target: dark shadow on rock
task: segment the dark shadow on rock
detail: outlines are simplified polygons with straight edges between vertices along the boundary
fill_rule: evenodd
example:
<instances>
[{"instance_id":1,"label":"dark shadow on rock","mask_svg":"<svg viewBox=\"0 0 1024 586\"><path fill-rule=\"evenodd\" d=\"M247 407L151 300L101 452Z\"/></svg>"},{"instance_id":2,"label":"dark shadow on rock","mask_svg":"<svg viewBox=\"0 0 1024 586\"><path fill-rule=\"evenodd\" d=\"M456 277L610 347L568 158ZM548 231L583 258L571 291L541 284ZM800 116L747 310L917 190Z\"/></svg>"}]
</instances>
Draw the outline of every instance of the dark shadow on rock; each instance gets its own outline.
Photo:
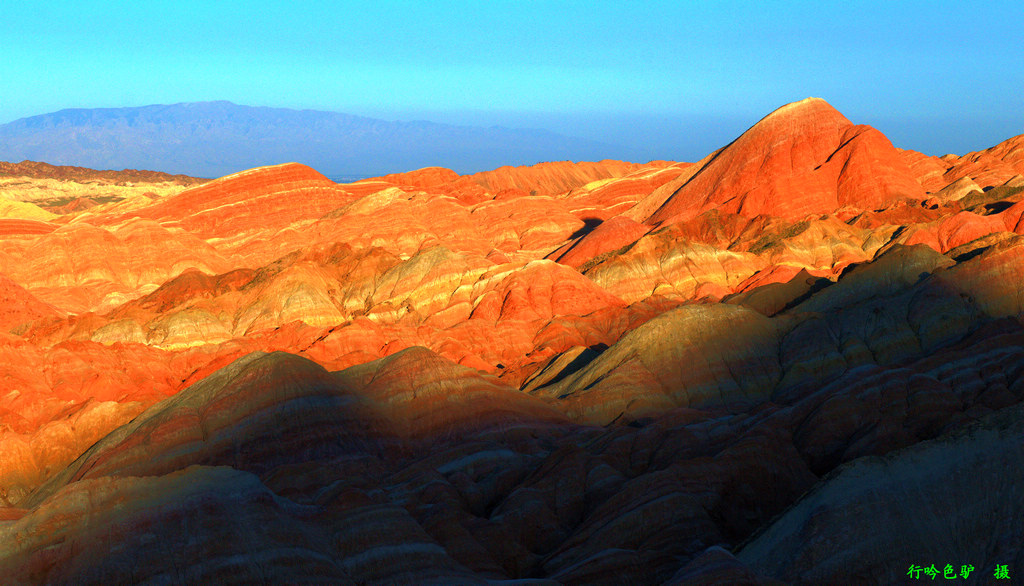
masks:
<instances>
[{"instance_id":1,"label":"dark shadow on rock","mask_svg":"<svg viewBox=\"0 0 1024 586\"><path fill-rule=\"evenodd\" d=\"M572 233L569 238L571 240L584 236L590 233L598 226L603 223L603 220L596 218L582 218L584 226Z\"/></svg>"},{"instance_id":2,"label":"dark shadow on rock","mask_svg":"<svg viewBox=\"0 0 1024 586\"><path fill-rule=\"evenodd\" d=\"M607 349L607 345L603 343L599 343L589 347L582 352L561 370L548 384L554 384L583 368Z\"/></svg>"},{"instance_id":3,"label":"dark shadow on rock","mask_svg":"<svg viewBox=\"0 0 1024 586\"><path fill-rule=\"evenodd\" d=\"M1013 206L1015 202L1005 201L999 201L986 204L983 207L984 211L984 215L988 215L1000 213Z\"/></svg>"},{"instance_id":4,"label":"dark shadow on rock","mask_svg":"<svg viewBox=\"0 0 1024 586\"><path fill-rule=\"evenodd\" d=\"M834 283L825 277L813 277L806 270L802 270L786 283L769 283L744 292L730 295L724 298L723 302L733 304L744 305L766 316L771 317L798 305L817 292Z\"/></svg>"},{"instance_id":5,"label":"dark shadow on rock","mask_svg":"<svg viewBox=\"0 0 1024 586\"><path fill-rule=\"evenodd\" d=\"M952 259L958 263L967 261L972 259L980 255L991 247L980 247L970 251L956 256Z\"/></svg>"}]
</instances>

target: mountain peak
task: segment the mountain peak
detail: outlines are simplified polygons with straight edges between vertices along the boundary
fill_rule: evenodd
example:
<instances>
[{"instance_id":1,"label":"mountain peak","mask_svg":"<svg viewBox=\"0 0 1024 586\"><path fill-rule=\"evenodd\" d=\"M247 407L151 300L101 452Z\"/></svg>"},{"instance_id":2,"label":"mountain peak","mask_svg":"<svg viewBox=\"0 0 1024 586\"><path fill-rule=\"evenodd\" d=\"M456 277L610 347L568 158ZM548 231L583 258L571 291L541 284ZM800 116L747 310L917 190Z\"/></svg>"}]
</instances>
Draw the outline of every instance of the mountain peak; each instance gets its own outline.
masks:
<instances>
[{"instance_id":1,"label":"mountain peak","mask_svg":"<svg viewBox=\"0 0 1024 586\"><path fill-rule=\"evenodd\" d=\"M823 99L807 98L780 107L760 120L730 144L702 162L703 166L688 180L648 219L648 223L667 223L692 217L711 208L751 217L763 214L799 219L810 214L830 213L843 206L871 209L895 198L924 196L922 189L889 141L876 130L868 126L854 124ZM843 179L854 174L868 181L852 183Z\"/></svg>"},{"instance_id":2,"label":"mountain peak","mask_svg":"<svg viewBox=\"0 0 1024 586\"><path fill-rule=\"evenodd\" d=\"M783 139L785 135L802 138L800 140L814 139L843 130L853 125L847 118L822 98L810 97L781 106L763 118L744 133L737 142L745 137L751 140L759 140L766 134L776 135L773 140Z\"/></svg>"},{"instance_id":3,"label":"mountain peak","mask_svg":"<svg viewBox=\"0 0 1024 586\"><path fill-rule=\"evenodd\" d=\"M778 108L768 115L768 117L778 115L804 115L807 113L828 111L842 116L839 112L824 99L816 97L808 97L801 100L788 103Z\"/></svg>"},{"instance_id":4,"label":"mountain peak","mask_svg":"<svg viewBox=\"0 0 1024 586\"><path fill-rule=\"evenodd\" d=\"M213 100L211 101L185 102L175 103L172 106L190 109L219 108L248 108L248 106L241 106L230 101L226 100Z\"/></svg>"}]
</instances>

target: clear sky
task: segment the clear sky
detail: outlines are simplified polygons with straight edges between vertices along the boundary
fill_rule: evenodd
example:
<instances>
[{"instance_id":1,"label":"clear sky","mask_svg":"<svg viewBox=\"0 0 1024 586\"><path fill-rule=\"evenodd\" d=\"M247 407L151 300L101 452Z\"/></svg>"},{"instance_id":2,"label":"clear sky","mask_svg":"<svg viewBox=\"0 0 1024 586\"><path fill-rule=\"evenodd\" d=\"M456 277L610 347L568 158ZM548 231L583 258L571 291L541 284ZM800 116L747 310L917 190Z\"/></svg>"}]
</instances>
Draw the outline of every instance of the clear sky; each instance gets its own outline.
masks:
<instances>
[{"instance_id":1,"label":"clear sky","mask_svg":"<svg viewBox=\"0 0 1024 586\"><path fill-rule=\"evenodd\" d=\"M722 145L779 105L809 96L823 97L854 122L872 124L899 146L936 154L977 150L1024 131L1024 6L1017 2L599 2L474 1L470 2L283 2L187 1L155 3L77 0L73 2L4 2L0 10L0 123L66 108L134 106L223 99L247 105L331 110L394 120L424 119L452 123L538 128L644 149L650 158L693 160Z\"/></svg>"}]
</instances>

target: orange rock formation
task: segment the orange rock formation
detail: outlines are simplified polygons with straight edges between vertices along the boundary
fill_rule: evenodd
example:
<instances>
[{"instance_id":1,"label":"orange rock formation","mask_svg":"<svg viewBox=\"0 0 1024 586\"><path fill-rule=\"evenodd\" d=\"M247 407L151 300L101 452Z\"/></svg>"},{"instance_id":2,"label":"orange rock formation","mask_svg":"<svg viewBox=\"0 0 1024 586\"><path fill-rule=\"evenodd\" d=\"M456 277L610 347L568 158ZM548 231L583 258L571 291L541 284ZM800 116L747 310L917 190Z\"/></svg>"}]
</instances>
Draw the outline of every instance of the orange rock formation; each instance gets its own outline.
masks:
<instances>
[{"instance_id":1,"label":"orange rock formation","mask_svg":"<svg viewBox=\"0 0 1024 586\"><path fill-rule=\"evenodd\" d=\"M444 168L429 168L341 185L298 163L264 167L207 182L136 171L121 175L40 164L0 165L0 193L9 196L0 225L0 571L11 582L280 581L479 583L514 579L584 584L607 579L637 583L771 583L775 580L842 582L828 536L848 536L867 581L892 581L891 546L862 545L870 526L910 532L860 479L901 478L926 513L942 503L919 462L939 457L952 472L959 454L988 453L1011 468L980 465L956 486L957 496L992 515L1021 500L1017 485L992 501L993 476L1018 467L1021 428L1009 414L1024 397L1024 202L1024 137L1015 137L982 152L934 157L896 148L874 128L853 124L823 100L811 98L777 109L728 145L696 163L546 163L461 176ZM999 562L1024 565L1020 541L1001 543ZM945 559L939 542L922 537L921 559ZM1007 535L1021 533L1020 517L1010 515ZM975 565L997 561L979 548Z\"/></svg>"}]
</instances>

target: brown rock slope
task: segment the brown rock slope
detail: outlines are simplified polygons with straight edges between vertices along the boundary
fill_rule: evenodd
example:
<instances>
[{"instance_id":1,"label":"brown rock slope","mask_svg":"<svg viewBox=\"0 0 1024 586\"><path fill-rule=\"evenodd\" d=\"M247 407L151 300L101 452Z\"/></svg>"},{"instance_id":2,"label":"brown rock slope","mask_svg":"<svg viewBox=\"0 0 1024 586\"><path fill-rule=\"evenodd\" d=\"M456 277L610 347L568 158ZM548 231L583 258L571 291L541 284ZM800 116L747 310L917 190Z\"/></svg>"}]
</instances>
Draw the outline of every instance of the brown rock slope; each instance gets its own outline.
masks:
<instances>
[{"instance_id":1,"label":"brown rock slope","mask_svg":"<svg viewBox=\"0 0 1024 586\"><path fill-rule=\"evenodd\" d=\"M116 176L38 164L3 167L18 175L0 177L0 288L0 513L0 569L7 583L200 582L535 584L892 582L912 564L973 563L979 583L999 564L1019 565L1019 405L1024 397L1024 212L1020 136L978 153L937 157L895 148L876 129L852 123L820 99L783 106L698 163L549 163L466 175L434 167L339 186L302 164L265 167L200 184L173 177Z\"/></svg>"},{"instance_id":2,"label":"brown rock slope","mask_svg":"<svg viewBox=\"0 0 1024 586\"><path fill-rule=\"evenodd\" d=\"M968 583L991 583L997 564L1017 569L1024 561L1024 554L1019 537L1024 529L1018 510L1024 495L1023 461L1024 411L1018 406L988 416L963 430L879 457L860 459L840 467L742 547L737 557L751 568L787 581L816 582L896 583L914 576L910 569L932 566L927 560L940 560L939 566L955 562L953 575L959 578L965 560L973 567ZM879 531L867 519L887 519L886 531Z\"/></svg>"},{"instance_id":3,"label":"brown rock slope","mask_svg":"<svg viewBox=\"0 0 1024 586\"><path fill-rule=\"evenodd\" d=\"M28 161L23 161L19 163L12 163L0 161L0 176L41 178L42 179L56 179L80 183L91 180L113 183L135 182L140 183L174 182L184 185L193 185L205 182L207 180L190 177L185 175L176 175L155 171L127 169L119 171L109 170L97 170L73 166L57 166L42 162Z\"/></svg>"}]
</instances>

